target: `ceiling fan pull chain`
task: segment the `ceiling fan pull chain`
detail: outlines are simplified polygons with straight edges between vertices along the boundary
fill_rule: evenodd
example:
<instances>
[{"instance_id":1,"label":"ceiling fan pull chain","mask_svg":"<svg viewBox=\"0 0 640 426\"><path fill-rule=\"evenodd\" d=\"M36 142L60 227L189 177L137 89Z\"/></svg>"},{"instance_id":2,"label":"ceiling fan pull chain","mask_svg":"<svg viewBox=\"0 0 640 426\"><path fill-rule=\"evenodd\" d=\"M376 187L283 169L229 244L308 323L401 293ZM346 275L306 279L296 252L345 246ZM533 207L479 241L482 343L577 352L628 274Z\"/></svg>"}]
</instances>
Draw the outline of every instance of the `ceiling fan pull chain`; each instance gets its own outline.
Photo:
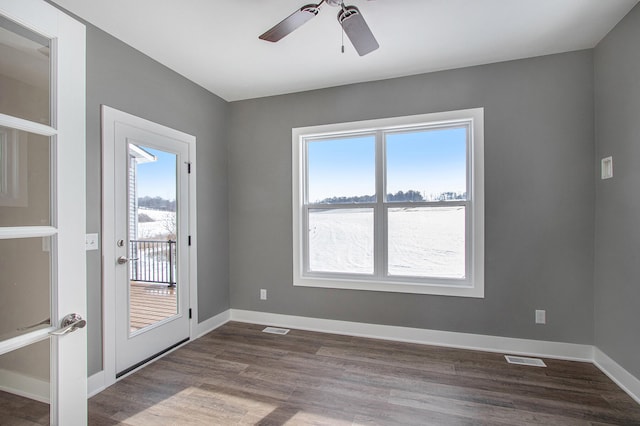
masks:
<instances>
[{"instance_id":1,"label":"ceiling fan pull chain","mask_svg":"<svg viewBox=\"0 0 640 426\"><path fill-rule=\"evenodd\" d=\"M341 30L342 42L341 51L344 55L345 52L344 41L344 29L342 25L342 23L340 26Z\"/></svg>"}]
</instances>

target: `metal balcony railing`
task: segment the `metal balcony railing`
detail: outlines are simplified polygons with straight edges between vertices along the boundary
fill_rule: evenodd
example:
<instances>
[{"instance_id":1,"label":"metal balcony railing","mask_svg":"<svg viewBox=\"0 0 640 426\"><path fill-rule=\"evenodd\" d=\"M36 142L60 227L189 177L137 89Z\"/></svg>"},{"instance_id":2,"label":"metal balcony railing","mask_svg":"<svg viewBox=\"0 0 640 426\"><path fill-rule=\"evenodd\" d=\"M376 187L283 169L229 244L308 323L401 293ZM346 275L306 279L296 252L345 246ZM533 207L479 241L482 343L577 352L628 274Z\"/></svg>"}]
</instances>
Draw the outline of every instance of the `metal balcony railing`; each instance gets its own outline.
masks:
<instances>
[{"instance_id":1,"label":"metal balcony railing","mask_svg":"<svg viewBox=\"0 0 640 426\"><path fill-rule=\"evenodd\" d=\"M131 240L129 253L130 257L129 266L130 276L130 280L134 281L166 284L170 286L176 286L176 265L177 261L176 250L176 241L171 240L163 241L137 240Z\"/></svg>"}]
</instances>

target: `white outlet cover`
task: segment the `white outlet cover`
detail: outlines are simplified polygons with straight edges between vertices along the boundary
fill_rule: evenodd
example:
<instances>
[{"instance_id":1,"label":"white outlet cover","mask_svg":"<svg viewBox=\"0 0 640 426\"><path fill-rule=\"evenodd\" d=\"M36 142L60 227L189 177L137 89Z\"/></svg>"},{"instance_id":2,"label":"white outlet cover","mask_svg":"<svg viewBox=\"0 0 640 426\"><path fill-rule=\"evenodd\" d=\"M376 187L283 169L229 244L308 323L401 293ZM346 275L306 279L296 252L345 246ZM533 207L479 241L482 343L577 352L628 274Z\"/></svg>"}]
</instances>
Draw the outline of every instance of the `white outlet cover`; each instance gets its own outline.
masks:
<instances>
[{"instance_id":1,"label":"white outlet cover","mask_svg":"<svg viewBox=\"0 0 640 426\"><path fill-rule=\"evenodd\" d=\"M546 311L544 310L536 310L535 313L535 320L536 324L546 324Z\"/></svg>"},{"instance_id":2,"label":"white outlet cover","mask_svg":"<svg viewBox=\"0 0 640 426\"><path fill-rule=\"evenodd\" d=\"M601 179L609 179L613 177L613 161L612 156L608 156L610 157L603 158L601 161Z\"/></svg>"}]
</instances>

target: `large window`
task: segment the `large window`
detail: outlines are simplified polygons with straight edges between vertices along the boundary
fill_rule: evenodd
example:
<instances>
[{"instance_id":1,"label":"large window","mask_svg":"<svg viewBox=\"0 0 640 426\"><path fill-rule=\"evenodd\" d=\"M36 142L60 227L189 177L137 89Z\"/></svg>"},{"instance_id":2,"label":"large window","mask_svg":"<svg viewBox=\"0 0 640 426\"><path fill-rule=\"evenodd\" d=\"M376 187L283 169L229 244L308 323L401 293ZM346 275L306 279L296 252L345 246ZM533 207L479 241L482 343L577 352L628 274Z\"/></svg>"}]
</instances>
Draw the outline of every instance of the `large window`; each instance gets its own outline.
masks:
<instances>
[{"instance_id":1,"label":"large window","mask_svg":"<svg viewBox=\"0 0 640 426\"><path fill-rule=\"evenodd\" d=\"M473 109L442 113L293 129L293 149L294 285L365 290L484 297L483 109Z\"/></svg>"}]
</instances>

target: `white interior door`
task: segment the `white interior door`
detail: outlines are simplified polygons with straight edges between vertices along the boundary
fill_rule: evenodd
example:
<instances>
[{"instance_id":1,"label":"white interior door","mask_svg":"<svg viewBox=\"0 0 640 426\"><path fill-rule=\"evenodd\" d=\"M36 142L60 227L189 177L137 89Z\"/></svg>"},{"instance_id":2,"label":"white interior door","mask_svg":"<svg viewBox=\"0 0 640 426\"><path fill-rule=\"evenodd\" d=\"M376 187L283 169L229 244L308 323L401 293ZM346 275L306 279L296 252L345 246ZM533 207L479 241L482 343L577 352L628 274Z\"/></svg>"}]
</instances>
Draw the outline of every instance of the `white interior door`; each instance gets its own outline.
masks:
<instances>
[{"instance_id":1,"label":"white interior door","mask_svg":"<svg viewBox=\"0 0 640 426\"><path fill-rule=\"evenodd\" d=\"M103 161L112 163L113 176L108 177L109 170L105 170L105 179L113 180L113 202L108 208L113 210L113 237L106 233L102 243L112 251L105 252L105 262L113 274L113 295L114 299L115 363L116 377L120 377L158 355L184 342L190 338L190 185L190 147L196 138L177 131L103 106L104 149L110 151Z\"/></svg>"},{"instance_id":2,"label":"white interior door","mask_svg":"<svg viewBox=\"0 0 640 426\"><path fill-rule=\"evenodd\" d=\"M78 425L87 423L87 361L85 317L86 313L85 241L85 26L41 0L0 0L0 271L0 389L50 403L50 424ZM67 314L76 314L63 330L61 324Z\"/></svg>"}]
</instances>

